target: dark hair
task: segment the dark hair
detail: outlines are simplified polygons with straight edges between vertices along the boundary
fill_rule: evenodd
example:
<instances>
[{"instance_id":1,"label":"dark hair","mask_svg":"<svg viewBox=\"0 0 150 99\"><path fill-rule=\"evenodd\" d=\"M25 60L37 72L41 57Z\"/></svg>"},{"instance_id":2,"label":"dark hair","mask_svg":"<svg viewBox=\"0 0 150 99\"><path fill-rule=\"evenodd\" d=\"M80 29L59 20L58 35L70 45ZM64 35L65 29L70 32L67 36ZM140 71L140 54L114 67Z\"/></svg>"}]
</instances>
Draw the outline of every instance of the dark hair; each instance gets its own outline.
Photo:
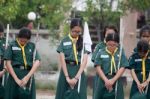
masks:
<instances>
[{"instance_id":1,"label":"dark hair","mask_svg":"<svg viewBox=\"0 0 150 99\"><path fill-rule=\"evenodd\" d=\"M118 43L119 43L119 35L116 33L111 33L113 34L108 34L106 38L106 42L110 41L114 41Z\"/></svg>"},{"instance_id":2,"label":"dark hair","mask_svg":"<svg viewBox=\"0 0 150 99\"><path fill-rule=\"evenodd\" d=\"M139 34L140 32L140 39L142 35L142 34L146 32L148 32L150 35L150 26L148 25L144 25L140 30Z\"/></svg>"},{"instance_id":3,"label":"dark hair","mask_svg":"<svg viewBox=\"0 0 150 99\"><path fill-rule=\"evenodd\" d=\"M71 20L70 29L75 28L73 27L78 26L82 28L83 28L82 21L80 18L75 18Z\"/></svg>"},{"instance_id":4,"label":"dark hair","mask_svg":"<svg viewBox=\"0 0 150 99\"><path fill-rule=\"evenodd\" d=\"M149 45L147 41L144 40L140 40L137 44L137 50L138 52L142 52L146 53L149 49Z\"/></svg>"},{"instance_id":5,"label":"dark hair","mask_svg":"<svg viewBox=\"0 0 150 99\"><path fill-rule=\"evenodd\" d=\"M107 25L109 26L105 26L103 33L104 37L105 36L107 29L111 29L114 30L115 33L119 33L118 32L117 28L113 25Z\"/></svg>"},{"instance_id":6,"label":"dark hair","mask_svg":"<svg viewBox=\"0 0 150 99\"><path fill-rule=\"evenodd\" d=\"M76 26L78 26L82 28L83 28L82 24L82 20L78 18L75 18L71 20L70 29L72 29ZM80 51L82 50L83 45L82 41L83 43L83 39L81 35L79 35L78 40L76 46L77 46L77 50Z\"/></svg>"},{"instance_id":7,"label":"dark hair","mask_svg":"<svg viewBox=\"0 0 150 99\"><path fill-rule=\"evenodd\" d=\"M3 27L2 23L0 23L0 32L4 32L4 25Z\"/></svg>"},{"instance_id":8,"label":"dark hair","mask_svg":"<svg viewBox=\"0 0 150 99\"><path fill-rule=\"evenodd\" d=\"M25 38L30 39L31 37L31 31L27 28L24 27L19 31L18 38Z\"/></svg>"}]
</instances>

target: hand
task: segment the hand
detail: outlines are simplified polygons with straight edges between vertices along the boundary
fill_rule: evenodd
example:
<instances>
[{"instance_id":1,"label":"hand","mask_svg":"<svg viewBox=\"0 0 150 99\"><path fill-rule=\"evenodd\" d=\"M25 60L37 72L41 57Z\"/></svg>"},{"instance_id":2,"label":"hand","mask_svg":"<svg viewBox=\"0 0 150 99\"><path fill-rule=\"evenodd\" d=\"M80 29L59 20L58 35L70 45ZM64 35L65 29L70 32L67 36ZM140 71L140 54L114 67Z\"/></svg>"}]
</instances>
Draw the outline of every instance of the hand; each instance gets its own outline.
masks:
<instances>
[{"instance_id":1,"label":"hand","mask_svg":"<svg viewBox=\"0 0 150 99\"><path fill-rule=\"evenodd\" d=\"M77 79L72 78L71 80L68 76L66 79L71 88L74 89L74 87L77 81L75 80Z\"/></svg>"},{"instance_id":2,"label":"hand","mask_svg":"<svg viewBox=\"0 0 150 99\"><path fill-rule=\"evenodd\" d=\"M26 76L21 80L22 82L21 87L24 87L28 82L30 78L31 77Z\"/></svg>"},{"instance_id":3,"label":"hand","mask_svg":"<svg viewBox=\"0 0 150 99\"><path fill-rule=\"evenodd\" d=\"M113 79L109 79L111 86L113 86L115 82L116 81L112 78Z\"/></svg>"},{"instance_id":4,"label":"hand","mask_svg":"<svg viewBox=\"0 0 150 99\"><path fill-rule=\"evenodd\" d=\"M4 71L0 71L0 79L2 77L5 71L3 70Z\"/></svg>"},{"instance_id":5,"label":"hand","mask_svg":"<svg viewBox=\"0 0 150 99\"><path fill-rule=\"evenodd\" d=\"M112 87L110 80L106 79L108 80L105 80L105 86L107 90L110 90Z\"/></svg>"},{"instance_id":6,"label":"hand","mask_svg":"<svg viewBox=\"0 0 150 99\"><path fill-rule=\"evenodd\" d=\"M113 79L109 79L108 81L108 78L105 82L105 86L107 90L112 91L113 90L113 86L115 82Z\"/></svg>"},{"instance_id":7,"label":"hand","mask_svg":"<svg viewBox=\"0 0 150 99\"><path fill-rule=\"evenodd\" d=\"M140 93L142 94L144 92L143 88L144 89L142 85L143 84L137 83L137 87L138 87Z\"/></svg>"},{"instance_id":8,"label":"hand","mask_svg":"<svg viewBox=\"0 0 150 99\"><path fill-rule=\"evenodd\" d=\"M15 81L21 88L22 81L21 80L17 78Z\"/></svg>"},{"instance_id":9,"label":"hand","mask_svg":"<svg viewBox=\"0 0 150 99\"><path fill-rule=\"evenodd\" d=\"M141 84L143 88L143 89L150 83L146 81Z\"/></svg>"}]
</instances>

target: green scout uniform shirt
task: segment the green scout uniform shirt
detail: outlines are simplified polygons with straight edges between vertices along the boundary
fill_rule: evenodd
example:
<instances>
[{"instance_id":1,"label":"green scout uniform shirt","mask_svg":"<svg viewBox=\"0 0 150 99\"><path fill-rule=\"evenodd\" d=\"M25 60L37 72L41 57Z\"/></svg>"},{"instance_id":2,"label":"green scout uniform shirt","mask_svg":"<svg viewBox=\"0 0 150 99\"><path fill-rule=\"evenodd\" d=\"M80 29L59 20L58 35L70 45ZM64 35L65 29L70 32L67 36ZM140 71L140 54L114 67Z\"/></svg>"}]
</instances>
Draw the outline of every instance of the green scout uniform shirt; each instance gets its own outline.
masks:
<instances>
[{"instance_id":1,"label":"green scout uniform shirt","mask_svg":"<svg viewBox=\"0 0 150 99\"><path fill-rule=\"evenodd\" d=\"M96 57L95 62L95 66L99 65L99 67L100 65L103 71L105 75L106 74L110 73L111 68L110 70L111 66L111 56L106 50L106 48L104 48L100 51L99 51L97 56ZM124 51L122 51L120 63L120 67L125 67L129 66L128 61L125 55ZM114 55L116 66L116 70L118 68L118 64L120 55L119 54L120 50L118 49L116 53ZM115 73L115 69L113 67L113 73Z\"/></svg>"},{"instance_id":2,"label":"green scout uniform shirt","mask_svg":"<svg viewBox=\"0 0 150 99\"><path fill-rule=\"evenodd\" d=\"M26 65L24 63L22 52L21 49L16 40L14 41L12 41L6 51L4 57L5 60L11 60L12 62L12 66L18 65L22 66ZM28 42L25 46L25 53L26 57L27 65L28 66L32 67L33 63L33 55L35 48L35 47L34 43ZM35 56L35 60L40 60L40 55L39 57L38 51Z\"/></svg>"},{"instance_id":3,"label":"green scout uniform shirt","mask_svg":"<svg viewBox=\"0 0 150 99\"><path fill-rule=\"evenodd\" d=\"M142 58L139 56L138 52L134 52L129 59L129 67L127 68L131 69L134 69L136 71L142 71ZM146 71L150 71L150 65L149 67L150 61L150 52L147 57L145 65L146 67Z\"/></svg>"},{"instance_id":4,"label":"green scout uniform shirt","mask_svg":"<svg viewBox=\"0 0 150 99\"><path fill-rule=\"evenodd\" d=\"M65 56L65 60L71 61L75 61L75 59L73 49L72 42L69 37L70 36L66 36L61 42L57 49L57 52L60 53L60 52L64 53ZM78 62L81 62L81 55L82 49L81 51L77 51L77 54ZM88 51L84 51L84 53L88 53Z\"/></svg>"},{"instance_id":5,"label":"green scout uniform shirt","mask_svg":"<svg viewBox=\"0 0 150 99\"><path fill-rule=\"evenodd\" d=\"M105 46L106 48L106 44L103 42L99 42L96 46L93 53L92 52L92 56L91 60L93 63L95 59L97 54L98 54L99 50L104 48Z\"/></svg>"}]
</instances>

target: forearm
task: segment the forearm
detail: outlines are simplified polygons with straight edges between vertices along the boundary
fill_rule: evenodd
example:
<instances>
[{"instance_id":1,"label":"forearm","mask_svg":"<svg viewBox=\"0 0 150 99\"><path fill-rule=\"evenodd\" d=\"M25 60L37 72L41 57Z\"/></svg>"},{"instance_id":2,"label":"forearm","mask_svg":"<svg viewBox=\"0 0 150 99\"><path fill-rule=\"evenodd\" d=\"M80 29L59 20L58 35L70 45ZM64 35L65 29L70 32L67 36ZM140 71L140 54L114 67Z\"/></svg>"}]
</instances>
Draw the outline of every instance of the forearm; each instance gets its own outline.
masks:
<instances>
[{"instance_id":1,"label":"forearm","mask_svg":"<svg viewBox=\"0 0 150 99\"><path fill-rule=\"evenodd\" d=\"M38 60L36 60L33 64L33 65L30 71L27 75L29 78L33 75L40 65L40 61Z\"/></svg>"},{"instance_id":2,"label":"forearm","mask_svg":"<svg viewBox=\"0 0 150 99\"><path fill-rule=\"evenodd\" d=\"M81 63L80 68L78 72L75 77L76 78L78 79L79 78L86 67L87 64L88 54L85 54L83 60L82 65ZM81 59L81 61L82 61L82 60Z\"/></svg>"},{"instance_id":3,"label":"forearm","mask_svg":"<svg viewBox=\"0 0 150 99\"><path fill-rule=\"evenodd\" d=\"M117 72L117 73L113 78L114 81L116 81L121 77L125 70L125 68L121 67L123 68L120 68Z\"/></svg>"},{"instance_id":4,"label":"forearm","mask_svg":"<svg viewBox=\"0 0 150 99\"><path fill-rule=\"evenodd\" d=\"M8 71L13 78L15 80L19 79L18 78L15 72L14 71L13 67L12 69L11 61L6 61L6 66Z\"/></svg>"},{"instance_id":5,"label":"forearm","mask_svg":"<svg viewBox=\"0 0 150 99\"><path fill-rule=\"evenodd\" d=\"M63 53L60 53L60 61L62 69L64 73L65 77L69 77L69 76L66 65L65 58Z\"/></svg>"},{"instance_id":6,"label":"forearm","mask_svg":"<svg viewBox=\"0 0 150 99\"><path fill-rule=\"evenodd\" d=\"M100 66L96 66L96 71L100 78L105 82L105 81L109 79L105 76L105 75Z\"/></svg>"},{"instance_id":7,"label":"forearm","mask_svg":"<svg viewBox=\"0 0 150 99\"><path fill-rule=\"evenodd\" d=\"M136 83L140 83L140 82L137 77L135 73L134 69L131 70L131 75L133 79Z\"/></svg>"}]
</instances>

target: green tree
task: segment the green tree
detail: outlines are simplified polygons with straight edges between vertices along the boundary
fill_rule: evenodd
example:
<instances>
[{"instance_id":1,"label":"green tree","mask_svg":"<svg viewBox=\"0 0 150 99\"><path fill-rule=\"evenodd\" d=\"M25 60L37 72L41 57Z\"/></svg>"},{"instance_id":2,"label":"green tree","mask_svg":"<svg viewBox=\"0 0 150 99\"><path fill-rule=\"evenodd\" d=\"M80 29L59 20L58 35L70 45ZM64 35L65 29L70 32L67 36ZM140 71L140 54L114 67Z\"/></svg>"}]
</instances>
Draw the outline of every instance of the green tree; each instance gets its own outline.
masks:
<instances>
[{"instance_id":1,"label":"green tree","mask_svg":"<svg viewBox=\"0 0 150 99\"><path fill-rule=\"evenodd\" d=\"M148 0L86 0L87 7L86 7L85 11L81 14L84 18L88 20L90 24L94 24L95 28L96 27L98 33L98 35L99 33L102 40L104 36L102 35L101 31L104 27L105 26L109 24L111 24L115 25L119 27L120 20L120 16L127 13L126 12L127 10L131 10L144 11L149 8L150 8L150 1ZM116 2L118 3L118 6L116 6L116 10L112 10L113 6L113 3Z\"/></svg>"},{"instance_id":2,"label":"green tree","mask_svg":"<svg viewBox=\"0 0 150 99\"><path fill-rule=\"evenodd\" d=\"M61 24L66 17L65 18L65 13L67 13L70 9L72 4L72 0L0 0L0 16L1 20L4 24L9 23L10 23L13 28L20 28L28 22L27 15L30 11L34 11L40 18L35 21L34 23L37 24L39 22L43 24L44 24L45 27L51 29L58 29L60 24Z\"/></svg>"}]
</instances>

